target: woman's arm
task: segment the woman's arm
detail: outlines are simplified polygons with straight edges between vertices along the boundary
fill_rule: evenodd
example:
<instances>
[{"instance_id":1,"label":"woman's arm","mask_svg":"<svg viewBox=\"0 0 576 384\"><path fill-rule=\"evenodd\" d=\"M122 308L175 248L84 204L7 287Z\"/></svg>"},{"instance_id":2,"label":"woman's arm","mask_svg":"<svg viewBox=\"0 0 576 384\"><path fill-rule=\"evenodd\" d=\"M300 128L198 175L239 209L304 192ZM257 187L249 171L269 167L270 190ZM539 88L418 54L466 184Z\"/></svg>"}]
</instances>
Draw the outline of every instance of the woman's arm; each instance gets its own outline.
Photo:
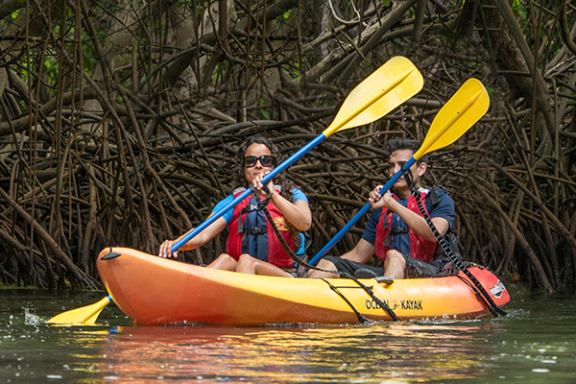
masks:
<instances>
[{"instance_id":1,"label":"woman's arm","mask_svg":"<svg viewBox=\"0 0 576 384\"><path fill-rule=\"evenodd\" d=\"M167 240L162 243L160 247L158 256L165 258L177 257L179 251L193 250L205 244L225 229L227 224L225 218L221 217L185 244L176 252L172 253L172 247L177 241L185 235L180 236L177 240Z\"/></svg>"},{"instance_id":2,"label":"woman's arm","mask_svg":"<svg viewBox=\"0 0 576 384\"><path fill-rule=\"evenodd\" d=\"M308 202L304 200L299 200L294 203L287 200L275 191L273 181L270 181L267 185L272 194L271 200L274 204L282 213L285 219L297 229L301 231L306 231L311 227L312 217ZM261 182L265 174L259 174L254 180L253 184L256 188L258 193L264 195L266 194L262 191L263 186Z\"/></svg>"},{"instance_id":3,"label":"woman's arm","mask_svg":"<svg viewBox=\"0 0 576 384\"><path fill-rule=\"evenodd\" d=\"M312 219L311 213L308 202L304 200L300 200L293 203L290 202L283 197L272 188L272 195L271 200L282 213L286 220L296 228L301 231L306 231L310 228Z\"/></svg>"}]
</instances>

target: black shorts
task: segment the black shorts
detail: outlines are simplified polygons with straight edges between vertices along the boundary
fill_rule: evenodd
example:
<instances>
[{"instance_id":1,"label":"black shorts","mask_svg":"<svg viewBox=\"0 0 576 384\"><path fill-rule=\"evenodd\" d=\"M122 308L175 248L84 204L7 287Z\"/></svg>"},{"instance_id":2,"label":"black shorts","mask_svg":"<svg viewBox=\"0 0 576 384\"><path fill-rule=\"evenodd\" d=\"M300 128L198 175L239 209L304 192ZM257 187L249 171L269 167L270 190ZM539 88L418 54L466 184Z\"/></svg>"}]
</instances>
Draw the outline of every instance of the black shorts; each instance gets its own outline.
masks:
<instances>
[{"instance_id":1,"label":"black shorts","mask_svg":"<svg viewBox=\"0 0 576 384\"><path fill-rule=\"evenodd\" d=\"M444 276L450 274L451 262L447 263L443 260L432 261L430 262L425 262L418 259L413 258L404 254L402 254L406 262L406 272L407 278L426 278Z\"/></svg>"},{"instance_id":2,"label":"black shorts","mask_svg":"<svg viewBox=\"0 0 576 384\"><path fill-rule=\"evenodd\" d=\"M361 263L338 257L331 256L327 256L323 259L325 259L333 263L339 272L348 274L354 276L356 270L363 269L368 269L375 273L378 276L382 276L384 273L384 267L375 267L371 266ZM346 277L345 275L341 277Z\"/></svg>"},{"instance_id":3,"label":"black shorts","mask_svg":"<svg viewBox=\"0 0 576 384\"><path fill-rule=\"evenodd\" d=\"M443 261L439 261L425 262L411 257L404 254L402 254L406 262L406 278L427 278L449 275L449 266ZM343 259L339 257L328 256L324 258L333 263L339 272L347 273L353 276L356 270L361 269L368 269L381 277L384 273L384 267L375 267L346 259Z\"/></svg>"}]
</instances>

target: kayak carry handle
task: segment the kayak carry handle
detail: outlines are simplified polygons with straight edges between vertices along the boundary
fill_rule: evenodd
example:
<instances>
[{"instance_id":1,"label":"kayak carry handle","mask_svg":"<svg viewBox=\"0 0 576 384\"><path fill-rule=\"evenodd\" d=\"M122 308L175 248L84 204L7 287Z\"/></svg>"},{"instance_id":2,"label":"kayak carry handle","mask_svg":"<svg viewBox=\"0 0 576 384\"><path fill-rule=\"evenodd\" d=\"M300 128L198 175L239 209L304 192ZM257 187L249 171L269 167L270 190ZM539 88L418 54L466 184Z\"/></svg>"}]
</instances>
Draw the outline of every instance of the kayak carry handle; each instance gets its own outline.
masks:
<instances>
[{"instance_id":1,"label":"kayak carry handle","mask_svg":"<svg viewBox=\"0 0 576 384\"><path fill-rule=\"evenodd\" d=\"M381 276L379 276L374 278L378 283L391 284L395 283L394 282L394 279L389 277Z\"/></svg>"}]
</instances>

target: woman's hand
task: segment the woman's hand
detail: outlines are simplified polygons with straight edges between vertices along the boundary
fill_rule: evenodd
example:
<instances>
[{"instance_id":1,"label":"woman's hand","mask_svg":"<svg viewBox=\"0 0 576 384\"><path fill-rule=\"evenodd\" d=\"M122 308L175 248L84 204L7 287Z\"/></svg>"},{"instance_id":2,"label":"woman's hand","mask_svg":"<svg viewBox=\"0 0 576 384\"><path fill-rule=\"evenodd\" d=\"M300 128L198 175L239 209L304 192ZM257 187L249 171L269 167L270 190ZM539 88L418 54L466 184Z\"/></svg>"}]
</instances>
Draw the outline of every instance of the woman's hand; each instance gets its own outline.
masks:
<instances>
[{"instance_id":1,"label":"woman's hand","mask_svg":"<svg viewBox=\"0 0 576 384\"><path fill-rule=\"evenodd\" d=\"M165 240L161 245L160 247L158 256L164 258L170 258L172 257L177 258L178 256L178 251L172 253L172 249L173 245L177 242L174 240Z\"/></svg>"},{"instance_id":2,"label":"woman's hand","mask_svg":"<svg viewBox=\"0 0 576 384\"><path fill-rule=\"evenodd\" d=\"M256 189L257 193L262 196L266 197L269 195L264 191L263 190L263 186L262 181L265 175L269 173L270 172L264 172L266 173L261 173L257 175L253 181L253 185ZM274 193L274 185L273 180L270 180L266 186L267 186L270 192L270 194Z\"/></svg>"}]
</instances>

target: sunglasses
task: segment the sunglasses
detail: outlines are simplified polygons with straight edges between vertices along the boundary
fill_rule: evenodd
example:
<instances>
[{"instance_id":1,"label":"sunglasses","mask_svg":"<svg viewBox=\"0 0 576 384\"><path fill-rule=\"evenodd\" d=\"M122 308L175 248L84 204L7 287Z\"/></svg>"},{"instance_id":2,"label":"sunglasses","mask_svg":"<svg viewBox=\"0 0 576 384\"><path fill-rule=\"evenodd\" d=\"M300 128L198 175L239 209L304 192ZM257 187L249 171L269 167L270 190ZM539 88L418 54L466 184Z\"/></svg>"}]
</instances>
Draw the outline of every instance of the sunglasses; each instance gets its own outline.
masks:
<instances>
[{"instance_id":1,"label":"sunglasses","mask_svg":"<svg viewBox=\"0 0 576 384\"><path fill-rule=\"evenodd\" d=\"M263 155L259 157L253 156L248 156L244 157L244 166L247 168L253 167L255 166L257 161L260 161L260 164L264 167L271 167L276 165L276 159L274 156L268 155Z\"/></svg>"}]
</instances>

